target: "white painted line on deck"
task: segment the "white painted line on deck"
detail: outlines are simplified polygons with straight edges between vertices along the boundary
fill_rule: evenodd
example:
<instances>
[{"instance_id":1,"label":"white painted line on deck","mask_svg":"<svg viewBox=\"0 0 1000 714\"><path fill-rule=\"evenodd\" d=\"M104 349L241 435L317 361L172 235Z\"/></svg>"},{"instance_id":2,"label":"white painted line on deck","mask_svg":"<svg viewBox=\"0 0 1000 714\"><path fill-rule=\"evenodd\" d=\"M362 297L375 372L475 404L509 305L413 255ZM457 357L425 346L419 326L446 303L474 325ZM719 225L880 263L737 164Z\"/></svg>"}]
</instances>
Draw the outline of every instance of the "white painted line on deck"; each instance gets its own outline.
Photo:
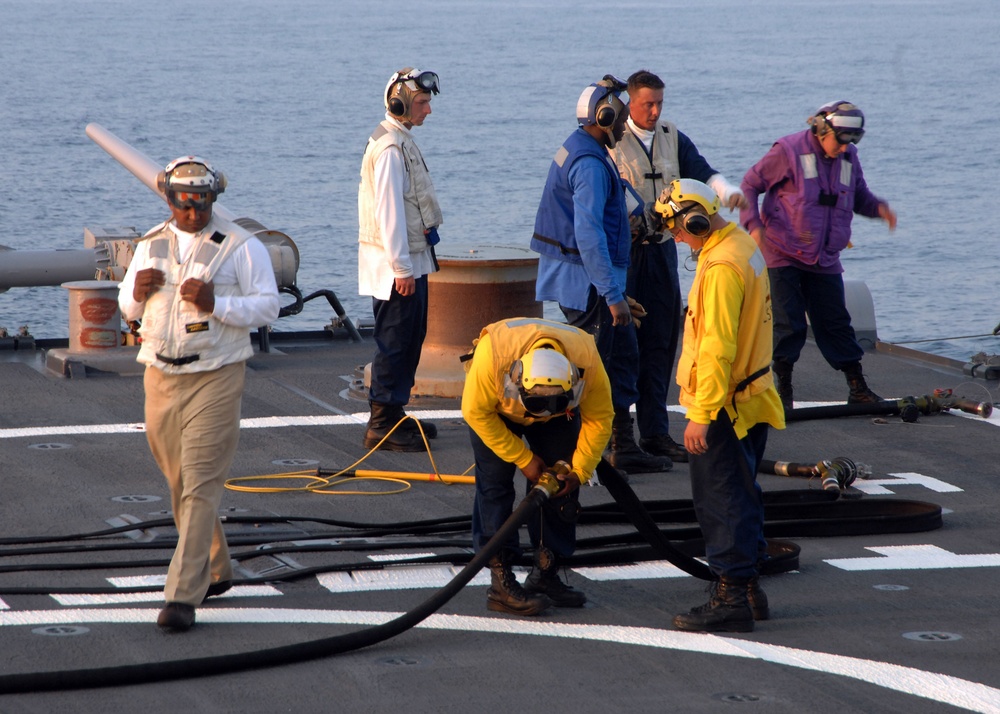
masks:
<instances>
[{"instance_id":1,"label":"white painted line on deck","mask_svg":"<svg viewBox=\"0 0 1000 714\"><path fill-rule=\"evenodd\" d=\"M913 472L905 472L901 473L891 473L887 475L891 478L879 479L856 479L851 486L869 495L892 495L896 492L886 486L894 487L904 485L919 485L937 493L962 492L963 489L936 478Z\"/></svg>"},{"instance_id":2,"label":"white painted line on deck","mask_svg":"<svg viewBox=\"0 0 1000 714\"><path fill-rule=\"evenodd\" d=\"M114 594L51 594L52 598L62 605L71 607L148 602L163 602L163 591ZM213 597L213 600L235 597L269 597L282 595L281 591L269 585L246 585L235 586L224 594Z\"/></svg>"},{"instance_id":3,"label":"white painted line on deck","mask_svg":"<svg viewBox=\"0 0 1000 714\"><path fill-rule=\"evenodd\" d=\"M144 433L146 427L141 423L132 423L11 428L0 429L0 439L52 436L136 433ZM241 428L245 429L282 428L286 427L364 425L370 416L367 411L350 414L307 416L280 416L241 419ZM423 410L421 411L407 411L411 415L422 419L441 420L462 419L461 410ZM1000 427L1000 409L989 418L985 419L959 411L948 412ZM805 407L839 405L844 402L796 402L797 408ZM679 405L669 405L667 410L681 414L686 414L686 408Z\"/></svg>"},{"instance_id":4,"label":"white painted line on deck","mask_svg":"<svg viewBox=\"0 0 1000 714\"><path fill-rule=\"evenodd\" d=\"M145 424L141 423L132 423L12 428L0 429L0 439L17 438L59 436L134 433L145 433ZM359 412L354 414L344 415L298 416L282 416L247 418L241 420L241 429L258 429L290 427L364 425L370 417L369 412ZM441 420L462 418L460 410L428 410L426 411L410 411L407 413L418 418Z\"/></svg>"},{"instance_id":5,"label":"white painted line on deck","mask_svg":"<svg viewBox=\"0 0 1000 714\"><path fill-rule=\"evenodd\" d=\"M882 554L882 557L826 559L825 562L843 570L854 571L920 570L966 568L1000 567L1000 554L996 553L959 555L933 545L908 545L904 546L865 547L866 550Z\"/></svg>"},{"instance_id":6,"label":"white painted line on deck","mask_svg":"<svg viewBox=\"0 0 1000 714\"><path fill-rule=\"evenodd\" d=\"M600 581L642 580L668 578L692 577L683 571L667 561L649 561L644 563L615 566L585 567L574 567L571 571L591 580Z\"/></svg>"},{"instance_id":7,"label":"white painted line on deck","mask_svg":"<svg viewBox=\"0 0 1000 714\"><path fill-rule=\"evenodd\" d=\"M463 568L449 565L434 565L432 566L396 566L377 570L328 573L317 575L318 583L330 592L339 593L377 591L393 591L411 589L431 588L435 589L442 588L452 581ZM473 586L485 586L490 584L490 574L486 571L480 571L468 585Z\"/></svg>"},{"instance_id":8,"label":"white painted line on deck","mask_svg":"<svg viewBox=\"0 0 1000 714\"><path fill-rule=\"evenodd\" d=\"M444 587L462 570L462 566L442 564L418 564L411 566L391 566L383 569L317 574L317 580L321 586L333 593L400 590ZM651 561L644 563L617 566L573 567L570 572L592 581L616 581L692 577L667 561ZM411 553L407 554L382 554L367 556L374 561L395 560L430 556L434 553ZM490 585L491 579L489 572L483 569L466 585L470 587ZM514 571L519 581L523 583L529 569L515 567Z\"/></svg>"},{"instance_id":9,"label":"white painted line on deck","mask_svg":"<svg viewBox=\"0 0 1000 714\"><path fill-rule=\"evenodd\" d=\"M508 618L495 618L436 614L416 626L425 629L564 638L749 659L835 675L869 683L890 690L985 714L1000 714L1000 689L952 676L889 663L757 642L753 640L642 627L582 625ZM402 615L395 612L290 609L286 610L206 607L197 611L200 624L314 624L374 626ZM140 624L151 627L155 621L158 609L97 609L0 612L0 626L43 626L85 624Z\"/></svg>"},{"instance_id":10,"label":"white painted line on deck","mask_svg":"<svg viewBox=\"0 0 1000 714\"><path fill-rule=\"evenodd\" d=\"M97 594L50 594L52 598L61 605L71 607L150 602L163 602L163 591L152 592ZM145 575L110 577L106 581L117 587L139 587L148 586L163 587L166 582L166 573ZM215 597L219 599L234 597L269 597L282 595L281 591L271 585L237 585L225 593Z\"/></svg>"}]
</instances>

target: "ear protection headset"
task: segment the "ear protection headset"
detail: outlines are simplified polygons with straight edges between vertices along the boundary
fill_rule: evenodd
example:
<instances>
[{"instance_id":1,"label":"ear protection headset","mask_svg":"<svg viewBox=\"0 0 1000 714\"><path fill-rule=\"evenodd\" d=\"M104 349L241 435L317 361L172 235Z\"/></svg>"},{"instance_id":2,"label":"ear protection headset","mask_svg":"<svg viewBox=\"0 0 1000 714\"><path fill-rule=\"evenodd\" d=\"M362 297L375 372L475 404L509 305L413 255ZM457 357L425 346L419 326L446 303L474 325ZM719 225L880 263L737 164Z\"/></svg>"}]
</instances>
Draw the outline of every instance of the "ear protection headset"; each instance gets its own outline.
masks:
<instances>
[{"instance_id":1,"label":"ear protection headset","mask_svg":"<svg viewBox=\"0 0 1000 714\"><path fill-rule=\"evenodd\" d=\"M386 107L389 112L395 116L402 117L408 113L409 109L408 103L402 96L391 96L396 90L397 85L401 84L406 81L405 77L413 70L410 68L405 68L393 74L389 81L386 92Z\"/></svg>"},{"instance_id":2,"label":"ear protection headset","mask_svg":"<svg viewBox=\"0 0 1000 714\"><path fill-rule=\"evenodd\" d=\"M836 135L838 143L843 144L852 143L857 144L864 135L864 116L861 110L853 104L845 100L833 101L819 108L815 114L807 119L807 124L811 126L812 132L817 138L821 138L832 132Z\"/></svg>"},{"instance_id":3,"label":"ear protection headset","mask_svg":"<svg viewBox=\"0 0 1000 714\"><path fill-rule=\"evenodd\" d=\"M605 129L613 127L625 105L609 90L604 97L599 101L595 111L595 122L600 128Z\"/></svg>"},{"instance_id":4,"label":"ear protection headset","mask_svg":"<svg viewBox=\"0 0 1000 714\"><path fill-rule=\"evenodd\" d=\"M186 183L181 184L184 188L194 192L209 192L218 195L224 192L227 185L227 180L224 174L216 170L206 160L191 155L178 158L172 161L161 171L157 174L156 183L158 191L166 196L167 190L173 190L174 186L172 174L177 168L187 164L193 164L201 166L205 169L207 175L198 177L185 177Z\"/></svg>"},{"instance_id":5,"label":"ear protection headset","mask_svg":"<svg viewBox=\"0 0 1000 714\"><path fill-rule=\"evenodd\" d=\"M710 218L698 204L693 204L675 214L675 220L680 220L680 226L684 231L693 236L700 238L706 238L712 231Z\"/></svg>"},{"instance_id":6,"label":"ear protection headset","mask_svg":"<svg viewBox=\"0 0 1000 714\"><path fill-rule=\"evenodd\" d=\"M619 95L628 87L625 83L609 74L605 76L602 80L586 87L578 102L577 113L578 121L584 125L593 124L604 130L611 129L627 106Z\"/></svg>"},{"instance_id":7,"label":"ear protection headset","mask_svg":"<svg viewBox=\"0 0 1000 714\"><path fill-rule=\"evenodd\" d=\"M408 117L413 96L421 92L439 93L439 82L438 75L433 72L423 71L414 68L406 67L393 74L385 88L385 106L389 113L398 118ZM415 91L405 86L405 82L413 81L416 86Z\"/></svg>"},{"instance_id":8,"label":"ear protection headset","mask_svg":"<svg viewBox=\"0 0 1000 714\"><path fill-rule=\"evenodd\" d=\"M679 221L679 227L687 233L698 238L704 238L712 234L711 217L717 213L721 205L718 195L707 184L691 179L674 179L663 191L655 204L655 210L664 216L666 229L671 230L675 227L675 222Z\"/></svg>"}]
</instances>

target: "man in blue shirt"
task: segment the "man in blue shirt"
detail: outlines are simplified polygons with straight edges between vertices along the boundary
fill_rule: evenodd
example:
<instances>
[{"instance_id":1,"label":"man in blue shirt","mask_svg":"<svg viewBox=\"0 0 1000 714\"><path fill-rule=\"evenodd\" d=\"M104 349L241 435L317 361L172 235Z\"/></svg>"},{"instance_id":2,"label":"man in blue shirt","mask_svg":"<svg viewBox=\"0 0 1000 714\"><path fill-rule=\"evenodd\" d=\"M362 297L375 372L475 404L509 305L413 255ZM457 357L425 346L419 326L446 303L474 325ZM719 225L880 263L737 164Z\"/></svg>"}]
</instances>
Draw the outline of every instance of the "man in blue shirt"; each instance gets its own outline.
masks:
<instances>
[{"instance_id":1,"label":"man in blue shirt","mask_svg":"<svg viewBox=\"0 0 1000 714\"><path fill-rule=\"evenodd\" d=\"M631 238L625 184L608 152L623 136L629 108L621 96L626 84L607 74L604 79L585 88L577 103L577 117L580 127L567 138L554 157L538 210L531 246L540 256L535 299L557 301L568 323L593 334L610 381L615 412L609 458L616 467L628 473L667 471L673 464L668 458L649 455L635 443L630 408L638 399L638 348L635 325L625 293Z\"/></svg>"}]
</instances>

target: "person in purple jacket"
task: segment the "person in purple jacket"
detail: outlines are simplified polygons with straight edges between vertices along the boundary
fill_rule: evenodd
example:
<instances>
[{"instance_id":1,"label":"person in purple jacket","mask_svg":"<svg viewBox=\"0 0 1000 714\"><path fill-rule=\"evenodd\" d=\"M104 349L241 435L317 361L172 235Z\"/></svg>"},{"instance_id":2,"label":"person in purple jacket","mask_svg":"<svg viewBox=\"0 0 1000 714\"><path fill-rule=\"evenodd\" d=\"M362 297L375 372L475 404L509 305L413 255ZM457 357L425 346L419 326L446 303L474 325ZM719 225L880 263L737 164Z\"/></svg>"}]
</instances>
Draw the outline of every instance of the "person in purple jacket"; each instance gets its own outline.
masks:
<instances>
[{"instance_id":1,"label":"person in purple jacket","mask_svg":"<svg viewBox=\"0 0 1000 714\"><path fill-rule=\"evenodd\" d=\"M807 121L811 128L782 138L745 175L741 185L748 205L741 210L740 221L758 244L767 262L774 313L773 367L781 400L786 410L793 408L792 371L807 337L807 313L818 348L831 367L844 372L850 388L848 403L864 403L882 400L867 385L860 366L864 351L858 342L846 306L840 252L849 244L853 213L884 220L893 231L897 218L889 204L872 193L867 186L855 146L864 134L864 116L859 108L844 100L823 105ZM765 194L760 208L757 197Z\"/></svg>"}]
</instances>

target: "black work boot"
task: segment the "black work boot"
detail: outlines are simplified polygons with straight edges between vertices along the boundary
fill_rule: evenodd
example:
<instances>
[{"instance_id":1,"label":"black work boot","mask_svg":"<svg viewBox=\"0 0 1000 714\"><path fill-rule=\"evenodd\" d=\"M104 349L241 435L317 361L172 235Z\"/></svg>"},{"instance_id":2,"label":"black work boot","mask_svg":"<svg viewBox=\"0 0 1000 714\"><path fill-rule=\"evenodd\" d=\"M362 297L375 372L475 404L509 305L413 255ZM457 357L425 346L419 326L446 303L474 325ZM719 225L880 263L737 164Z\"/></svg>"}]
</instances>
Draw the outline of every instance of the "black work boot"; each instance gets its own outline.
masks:
<instances>
[{"instance_id":1,"label":"black work boot","mask_svg":"<svg viewBox=\"0 0 1000 714\"><path fill-rule=\"evenodd\" d=\"M881 397L872 391L868 386L862 372L861 362L855 362L843 368L844 373L850 390L848 400L848 404L864 403L874 403L883 401Z\"/></svg>"},{"instance_id":2,"label":"black work boot","mask_svg":"<svg viewBox=\"0 0 1000 714\"><path fill-rule=\"evenodd\" d=\"M747 581L747 600L755 621L768 620L770 615L768 599L764 590L760 587L759 580L759 576L755 576ZM718 581L713 581L709 587L709 594L714 597L718 586Z\"/></svg>"},{"instance_id":3,"label":"black work boot","mask_svg":"<svg viewBox=\"0 0 1000 714\"><path fill-rule=\"evenodd\" d=\"M639 443L640 448L650 454L657 456L663 456L669 458L673 462L677 462L684 463L688 462L688 452L684 446L675 442L668 434L664 434L646 438L640 438Z\"/></svg>"},{"instance_id":4,"label":"black work boot","mask_svg":"<svg viewBox=\"0 0 1000 714\"><path fill-rule=\"evenodd\" d=\"M487 606L489 610L524 616L530 616L539 614L550 606L551 602L545 594L530 594L524 590L517 580L510 566L510 554L507 550L493 556L488 562L488 566L491 572L491 585L487 594Z\"/></svg>"},{"instance_id":5,"label":"black work boot","mask_svg":"<svg viewBox=\"0 0 1000 714\"><path fill-rule=\"evenodd\" d=\"M754 628L754 616L748 601L749 578L734 578L723 575L710 591L710 598L707 603L694 608L688 612L674 617L673 624L678 630L701 632L752 632Z\"/></svg>"},{"instance_id":6,"label":"black work boot","mask_svg":"<svg viewBox=\"0 0 1000 714\"><path fill-rule=\"evenodd\" d=\"M424 433L428 439L435 439L438 435L438 431L437 427L433 422L422 420L417 420Z\"/></svg>"},{"instance_id":7,"label":"black work boot","mask_svg":"<svg viewBox=\"0 0 1000 714\"><path fill-rule=\"evenodd\" d=\"M437 426L432 422L423 420L419 420L406 414L403 407L398 407L398 420L405 420L399 429L413 431L420 439L420 431L422 430L427 439L435 439L438 434Z\"/></svg>"},{"instance_id":8,"label":"black work boot","mask_svg":"<svg viewBox=\"0 0 1000 714\"><path fill-rule=\"evenodd\" d=\"M611 465L627 474L665 472L670 470L674 464L667 456L656 456L648 453L639 447L634 438L633 427L633 421L628 411L616 412L612 425L612 434L606 457Z\"/></svg>"},{"instance_id":9,"label":"black work boot","mask_svg":"<svg viewBox=\"0 0 1000 714\"><path fill-rule=\"evenodd\" d=\"M755 621L768 620L770 616L769 605L767 596L765 592L760 586L758 576L754 576L748 581L747 588L747 598Z\"/></svg>"},{"instance_id":10,"label":"black work boot","mask_svg":"<svg viewBox=\"0 0 1000 714\"><path fill-rule=\"evenodd\" d=\"M747 581L747 600L755 621L768 620L770 615L768 599L764 590L760 587L759 580L759 576L755 576ZM709 586L709 592L711 597L715 596L718 585L718 581L713 581Z\"/></svg>"},{"instance_id":11,"label":"black work boot","mask_svg":"<svg viewBox=\"0 0 1000 714\"><path fill-rule=\"evenodd\" d=\"M577 608L582 607L586 602L585 594L562 582L557 573L558 567L557 557L552 551L541 546L535 551L534 566L525 582L524 589L530 593L537 593L547 596L556 607L570 607Z\"/></svg>"},{"instance_id":12,"label":"black work boot","mask_svg":"<svg viewBox=\"0 0 1000 714\"><path fill-rule=\"evenodd\" d=\"M777 390L783 407L786 412L793 409L793 396L792 379L793 363L787 361L783 359L776 359L773 363L773 369Z\"/></svg>"},{"instance_id":13,"label":"black work boot","mask_svg":"<svg viewBox=\"0 0 1000 714\"><path fill-rule=\"evenodd\" d=\"M374 448L393 428L400 420L406 418L401 406L370 402L370 417L364 437L364 446L369 449ZM380 447L385 450L405 452L414 452L427 451L426 446L417 429L415 424L409 425L407 420L396 429Z\"/></svg>"}]
</instances>

